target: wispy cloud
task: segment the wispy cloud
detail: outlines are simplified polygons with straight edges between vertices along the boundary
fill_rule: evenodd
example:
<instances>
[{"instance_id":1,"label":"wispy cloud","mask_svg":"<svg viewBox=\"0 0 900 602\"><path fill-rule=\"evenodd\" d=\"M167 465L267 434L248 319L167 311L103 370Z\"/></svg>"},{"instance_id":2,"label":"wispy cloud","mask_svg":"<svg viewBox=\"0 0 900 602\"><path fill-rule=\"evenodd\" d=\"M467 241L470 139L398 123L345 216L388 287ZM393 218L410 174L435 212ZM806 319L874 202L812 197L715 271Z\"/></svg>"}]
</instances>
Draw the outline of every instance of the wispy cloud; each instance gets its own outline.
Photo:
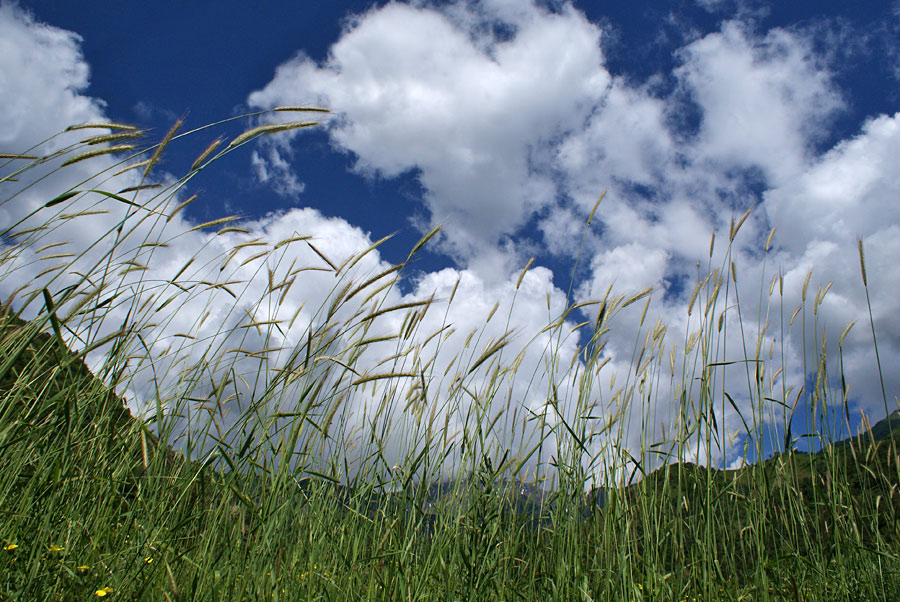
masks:
<instances>
[{"instance_id":1,"label":"wispy cloud","mask_svg":"<svg viewBox=\"0 0 900 602\"><path fill-rule=\"evenodd\" d=\"M288 161L282 157L278 148L270 146L263 152L256 150L251 153L251 162L256 176L259 181L269 186L280 196L292 201L296 201L305 188L304 184L292 170Z\"/></svg>"}]
</instances>

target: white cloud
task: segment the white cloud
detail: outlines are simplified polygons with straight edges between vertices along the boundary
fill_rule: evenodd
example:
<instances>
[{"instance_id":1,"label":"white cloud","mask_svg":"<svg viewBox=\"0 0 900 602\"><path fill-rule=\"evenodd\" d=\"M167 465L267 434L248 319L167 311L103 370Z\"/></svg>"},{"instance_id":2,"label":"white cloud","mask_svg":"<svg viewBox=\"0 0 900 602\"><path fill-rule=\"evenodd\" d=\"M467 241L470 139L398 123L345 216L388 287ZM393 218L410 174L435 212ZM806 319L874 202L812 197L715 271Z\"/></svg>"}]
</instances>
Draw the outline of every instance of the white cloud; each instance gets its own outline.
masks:
<instances>
[{"instance_id":1,"label":"white cloud","mask_svg":"<svg viewBox=\"0 0 900 602\"><path fill-rule=\"evenodd\" d=\"M688 88L703 111L699 140L694 144L697 160L714 162L725 168L760 166L772 183L777 184L801 171L807 162L810 141L825 133L828 120L842 105L839 94L833 89L827 70L817 64L808 44L802 37L781 29L770 30L764 37L755 39L739 22L725 22L720 33L709 34L681 50L684 65L675 72Z\"/></svg>"},{"instance_id":2,"label":"white cloud","mask_svg":"<svg viewBox=\"0 0 900 602\"><path fill-rule=\"evenodd\" d=\"M0 73L0 106L4 107L0 115L0 142L13 148L34 140L31 136L36 129L46 135L57 133L45 127L40 130L42 122L78 123L92 118L102 110L102 102L79 94L88 86L89 69L83 59L79 46L81 39L77 34L35 22L31 16L10 3L5 3L0 6L0 55L6 67ZM61 148L61 142L50 142L46 147L53 150Z\"/></svg>"},{"instance_id":3,"label":"white cloud","mask_svg":"<svg viewBox=\"0 0 900 602\"><path fill-rule=\"evenodd\" d=\"M894 318L899 310L900 274L896 260L900 251L900 210L896 201L900 193L900 180L894 167L900 147L900 113L893 116L882 115L867 122L858 136L840 143L797 178L765 193L764 208L777 232L776 241L781 259L797 267L787 273L800 280L811 268L819 281L834 283L819 314L820 321L827 322L830 335L835 336L853 319L856 325L845 346L845 353L854 357L852 387L861 396L866 410L875 413L883 404L874 355L874 345L867 327L868 316L857 250L857 236L863 240L870 293L882 366L892 365L900 356L900 331ZM888 401L900 392L900 380L889 368L886 372ZM793 302L800 303L795 294Z\"/></svg>"},{"instance_id":4,"label":"white cloud","mask_svg":"<svg viewBox=\"0 0 900 602\"><path fill-rule=\"evenodd\" d=\"M551 138L580 127L609 82L598 43L601 32L570 7L554 15L527 5L527 11L500 2L480 7L496 19L507 19L514 12L516 31L509 40L495 40L490 32L460 29L460 21L481 22L468 8L450 17L433 9L393 3L360 16L331 49L327 63L319 65L302 55L279 67L272 82L249 98L252 106L274 106L306 95L341 112L345 118L331 131L335 143L357 155L359 170L376 172L389 177L412 169L419 169L433 223L444 224L449 251L466 260L493 246L501 235L514 232L536 211L553 203L557 192L546 168L533 160Z\"/></svg>"},{"instance_id":5,"label":"white cloud","mask_svg":"<svg viewBox=\"0 0 900 602\"><path fill-rule=\"evenodd\" d=\"M507 281L518 253L530 247L514 238L499 247L497 241L540 212L539 227L549 252L575 255L582 223L602 189L611 191L598 209L586 243L591 275L578 286L579 300L599 300L613 284L613 295L627 296L650 286L657 286L641 325L642 301L616 315L604 349L609 360L599 379L633 379L631 361L650 358L656 393L628 408L611 386L601 397L611 410L621 406L627 430L620 437L633 450L650 441L678 428L680 385L697 397L696 380L704 363L740 358L772 337L784 348L784 372L770 387L803 385L803 364L819 346L797 329L772 334L779 312L792 313L809 268L815 268L806 314L815 291L842 270L814 319L826 320L831 344L849 320L865 321L858 290L853 289L854 235L838 235L838 224L859 228L868 245L890 250L889 233L898 218L883 207L895 186L885 170L892 154L887 117L865 127L866 145L842 144L828 156L846 154L843 164L813 156L813 149L843 102L828 73L802 33L777 29L759 34L733 20L682 49L676 75L683 88L667 99L608 74L598 45L601 32L571 7L554 16L531 5L458 3L445 11L395 4L360 15L335 44L326 63L318 65L302 55L280 67L270 85L250 98L253 105L274 106L306 93L344 113L331 132L335 144L358 155L358 168L388 177L418 168L433 220L447 226L446 246L492 291ZM874 409L873 353L857 327L844 343L845 367L865 406ZM733 407L715 406L722 437L715 450L705 450L702 434L692 430L693 457L735 460L745 442L732 436L743 427ZM829 190L882 190L867 207L842 204L828 211L838 219L829 226L804 201L817 187ZM896 308L896 285L886 265L887 286L874 305L887 356L892 357L896 335L883 318ZM701 292L689 320L687 303L696 280L718 265L722 298L705 313L712 284ZM748 417L755 407L739 384L747 380L740 365L717 371L716 382L728 382L740 410ZM700 129L695 137L670 129L686 93L700 110ZM758 203L757 186L772 188L742 228L730 258L726 256L730 217ZM701 322L725 338L685 357L684 349ZM784 301L757 293L780 269L784 275ZM764 260L759 249L774 224L776 251ZM732 259L740 289L740 316L732 283L726 283ZM665 339L647 339L657 323L669 325ZM684 370L683 383L667 369L673 346L673 363ZM664 297L662 287L676 280L683 290ZM498 39L490 26L500 20L509 27ZM873 250L871 261L884 266L886 252ZM753 169L760 170L762 181L747 183ZM862 224L885 223L881 230L867 231ZM575 204L560 204L558 195L568 194ZM836 195L814 197L819 204ZM710 233L718 240L711 254ZM888 381L888 396L898 386Z\"/></svg>"},{"instance_id":6,"label":"white cloud","mask_svg":"<svg viewBox=\"0 0 900 602\"><path fill-rule=\"evenodd\" d=\"M292 170L288 161L282 157L280 150L272 144L261 154L259 150L254 150L251 154L251 164L259 181L270 186L281 197L296 201L305 188L305 185Z\"/></svg>"},{"instance_id":7,"label":"white cloud","mask_svg":"<svg viewBox=\"0 0 900 602\"><path fill-rule=\"evenodd\" d=\"M706 318L712 343L697 364L683 353L692 333L698 332L712 284L702 289L688 320L686 302L698 274L703 278L708 264L730 279L730 267L725 255L729 231L727 222L717 228L716 248L709 260L709 235L703 235L704 222L688 204L672 202L659 210L654 223L623 203L612 203L598 213L610 226L609 239L619 245L595 253L591 277L581 287L579 299L602 299L611 283L614 295L627 296L656 283L679 263L690 268L695 260L699 269L688 269L685 296L665 302L658 287L646 311L643 328L638 328L644 301L612 318L606 349L618 375L628 374L628 357L637 357L658 320L668 325L666 349L650 344L644 358L661 365L656 397L635 410L656 417L645 424L645 436L653 440L653 428L675 428L672 399L679 393L679 387L700 378L703 364L755 355L759 346L759 357L765 361L765 396L793 403L810 372L815 374L824 331L828 362L828 400L841 409L840 375L842 371L850 388L851 415L861 410L873 416L883 415L885 407L855 239L860 235L865 245L868 281L888 408L895 408L900 379L889 367L900 360L900 332L896 321L900 275L895 258L900 256L900 218L895 200L900 194L900 182L891 168L900 135L900 115L870 119L855 138L842 142L787 182L766 192L763 203L741 229L732 253L738 283L721 284L720 299ZM717 368L717 383L722 380L748 422L754 413L743 367ZM716 410L719 427L730 433L744 429L730 404ZM744 445L740 439L728 444L713 451L712 456L735 463ZM778 424L782 419L779 408L764 403L764 414L756 418ZM773 249L766 258L759 254L768 229L774 226ZM671 346L675 347L675 382L666 383ZM845 327L855 321L839 352L838 340ZM778 380L770 381L778 369L784 369ZM678 365L687 367L681 382ZM805 297L802 290L811 270ZM684 236L676 234L684 223ZM774 277L773 294L767 292ZM718 330L722 313L724 330ZM791 320L796 308L803 310Z\"/></svg>"},{"instance_id":8,"label":"white cloud","mask_svg":"<svg viewBox=\"0 0 900 602\"><path fill-rule=\"evenodd\" d=\"M594 255L592 263L592 283L603 288L593 288L587 296L593 299L601 299L607 286L611 283L617 292L628 294L636 294L648 288L659 285L665 273L667 258L666 252L660 248L650 249L638 243L632 243Z\"/></svg>"},{"instance_id":9,"label":"white cloud","mask_svg":"<svg viewBox=\"0 0 900 602\"><path fill-rule=\"evenodd\" d=\"M889 315L896 315L900 282L886 257L894 252L893 234L900 223L895 206L898 184L889 166L896 153L896 118L882 116L864 125L862 134L818 159L811 151L842 104L840 95L802 34L777 29L758 36L736 22L726 22L720 32L707 35L681 50L682 67L675 72L702 112L698 136L674 143L654 100L632 91L624 112L644 110L643 126L631 140L649 139L636 154L624 143L622 157L642 157L643 164L633 160L621 166L604 165L605 157L616 150L616 127L622 120L595 115L590 128L562 144L560 158L573 197L586 212L593 204L598 184L606 177L611 191L597 211L590 246L594 254L590 278L578 289L582 300L602 298L610 284L614 295L628 295L673 276L687 277L682 294L665 300L657 287L640 330L641 306L615 318L605 348L620 374L627 373L627 363L658 319L668 325L668 343L682 350L697 326L699 304L695 304L692 322L687 321L687 301L698 275L704 278L707 265L731 272L725 255L731 216L749 206L760 204L744 224L733 251L740 292L741 321L737 319L733 296L711 313L712 328L727 305L723 323L730 335L711 348L711 361L740 358L757 347L756 337L768 320L767 345L783 343L777 325L784 320L784 370L779 381L794 387L794 395L805 382L803 367L815 366L814 353L822 347L812 327L827 329L830 362L836 362L838 336L852 319L858 323L844 343L844 368L854 400L869 413L884 412L872 341L863 328L868 319L860 282L855 236L862 235L882 287L872 298L882 360L897 357L897 333ZM679 383L666 384L664 375L655 397L642 411L657 418L646 423L647 435L671 418ZM731 394L747 417L752 407L738 370L726 369ZM744 171L760 167L766 192L762 203L742 182ZM804 312L790 329L786 323L801 300L801 288L810 268L813 272ZM767 297L765 289L780 269L784 275L784 299ZM742 424L728 405L718 419L729 430ZM775 250L764 259L760 252L770 227L775 226ZM735 441L712 454L733 460L742 442ZM834 283L814 316L812 307L816 293L830 281ZM885 382L890 408L900 384L892 375ZM686 383L701 375L687 363ZM666 365L669 351L656 350L653 356ZM710 232L717 234L715 251L709 257ZM630 190L628 182L646 185L646 190ZM777 355L767 374L771 375L779 368ZM680 350L675 357L677 367L685 360ZM837 363L831 364L829 374L838 375ZM628 175L618 186L616 174ZM778 421L769 409L766 419ZM554 223L554 212L543 223ZM678 107L676 95L668 104ZM830 400L840 400L831 389Z\"/></svg>"},{"instance_id":10,"label":"white cloud","mask_svg":"<svg viewBox=\"0 0 900 602\"><path fill-rule=\"evenodd\" d=\"M803 174L766 194L766 213L782 235L779 239L781 246L795 254L803 253L806 245L815 240L840 241L844 246L852 244L857 236L874 234L887 226L900 224L900 206L897 202L897 195L900 190L900 176L897 172L895 159L900 151L900 113L893 116L883 115L867 121L858 136L840 143Z\"/></svg>"},{"instance_id":11,"label":"white cloud","mask_svg":"<svg viewBox=\"0 0 900 602\"><path fill-rule=\"evenodd\" d=\"M540 414L551 392L547 374L558 376L560 412L571 419L581 403L598 403L601 422L621 409L622 429L591 441L591 451L606 459L603 446L616 439L634 451L679 427L678 387L685 383L696 403L703 363L754 353L758 338L784 346L785 370L774 386L804 384L803 355L820 344L801 323L826 325L830 349L849 320L858 321L844 343L844 371L863 408L877 411L880 393L856 253L856 235L865 239L872 302L883 367L900 362L898 315L898 180L891 163L898 150L898 116L881 116L866 123L857 137L839 144L823 157L812 157L812 145L841 103L830 79L799 34L776 30L758 35L734 22L684 48L677 76L702 112L697 138L685 140L668 125L680 97L662 98L608 74L599 45L601 31L570 6L554 14L526 3L495 1L434 8L392 3L356 18L320 66L302 55L279 67L272 82L249 99L256 107L293 103L299 98L341 111L330 131L334 144L357 155L359 170L387 177L418 169L433 223L446 225L445 247L465 265L421 276L408 295L386 289L383 308L436 298L426 315L414 318L417 306L362 320L372 303L360 292L331 319L346 326L330 343L324 329L329 306L351 280L359 283L388 268L376 251L337 277L317 251L336 265L371 245L368 235L341 218L327 219L313 209L297 209L240 224L250 232L215 235L186 231L193 225L177 216L165 228L148 219L131 234L117 263L133 258L150 266L124 279L159 324L147 337L159 371L177 377L182 367L203 363L204 353L225 354L222 367L204 375L196 396L205 396L232 365L247 382L232 383L233 390L247 396L274 379L258 358L283 365L295 350L305 360L307 330L322 336L309 373L348 397L332 428L350 439L359 426L376 424L387 429L385 455L396 461L423 444L415 428L432 420L452 435L477 408L491 419L503 409L492 451L535 442L516 428L526 409ZM35 23L17 8L0 7L0 102L11 110L0 116L2 150L21 150L72 123L103 120L103 102L83 97L88 75L75 35ZM565 299L546 268L532 268L516 287L523 243L508 236L537 214L548 251L572 256L578 249L582 221L605 188L611 190L597 211L585 245L590 276L576 288L580 301L601 299L612 283L614 297L657 285L641 324L644 301L612 313L604 355L610 361L593 376L572 363L578 347L569 322L554 332L540 332L561 313ZM698 275L718 266L724 279L731 270L725 253L731 214L760 201L733 172L761 168L768 191L739 234L732 254L741 297L738 316L733 283L721 285L723 299L704 316L710 283L687 316L688 298ZM100 158L69 167L0 207L2 224L12 223L66 187L112 164ZM326 358L352 352L354 342L400 333L399 337L367 344L354 364L361 373L423 371L430 405L422 415L404 405L415 379L377 380L363 386L351 385L354 376ZM91 198L73 202L111 210L82 229L70 220L44 238L81 253L105 231L113 234L125 208L107 199ZM707 451L702 433L691 431L689 456L735 462L744 441L729 439L741 422L717 397L715 411L723 442ZM289 194L301 191L282 146L261 144L250 158L259 178ZM51 276L33 280L43 261L25 252L0 282L3 298L22 284L42 286ZM481 354L509 330L515 332L498 358L518 367L490 382L491 361L466 374ZM745 365L712 371L748 414ZM717 334L720 317L724 334L699 359L682 351L700 325ZM809 269L814 270L805 310L783 337L777 326L792 314ZM183 294L167 283L193 257L195 262L181 274L186 281L234 281L228 287L200 285ZM131 396L145 399L153 370L140 365ZM774 274L783 273L784 300L761 295ZM294 323L282 332L237 327L276 319ZM774 224L775 249L764 262L757 250ZM658 285L677 276L685 289L665 299ZM833 286L814 316L811 305L816 290L830 280ZM43 146L48 153L83 137L69 134ZM129 310L111 303L108 333ZM234 423L237 401L223 407L222 429ZM118 189L138 182L127 173L103 186ZM107 241L78 261L87 266L110 247ZM315 250L303 240L274 249L279 240L308 234ZM296 277L283 300L269 288ZM169 247L142 250L139 243L158 237ZM890 371L885 386L890 401L900 388ZM299 398L302 378L277 403ZM242 247L220 272L224 257L246 242L264 244ZM383 399L391 399L391 412L375 416ZM76 278L69 274L53 282L54 291ZM506 35L494 36L496 20L509 26ZM176 293L179 300L156 312L163 299ZM37 214L45 220L69 207ZM710 231L718 240L710 258ZM461 370L465 392L453 380ZM265 248L269 257L250 259ZM645 372L634 374L638 358Z\"/></svg>"},{"instance_id":12,"label":"white cloud","mask_svg":"<svg viewBox=\"0 0 900 602\"><path fill-rule=\"evenodd\" d=\"M668 166L673 150L673 144L665 125L665 102L646 93L629 87L623 81L615 80L598 102L595 111L584 128L569 135L558 149L560 166L567 172L581 174L586 172L593 175L591 182L582 184L600 190L609 187L611 178L646 185L656 184Z\"/></svg>"},{"instance_id":13,"label":"white cloud","mask_svg":"<svg viewBox=\"0 0 900 602\"><path fill-rule=\"evenodd\" d=\"M560 314L566 297L552 285L551 272L540 267L490 284L473 272L449 269L425 275L405 297L393 286L371 297L370 293L392 277L376 249L349 265L346 261L370 248L370 237L341 218L326 218L313 209L297 209L235 224L246 232L195 232L181 214L166 220L181 199L141 193L135 198L144 209L126 218L127 205L89 193L50 208L38 209L50 198L73 185L116 191L141 182L139 171L90 179L92 175L115 166L110 155L70 165L41 180L61 159L52 160L20 175L20 195L0 205L4 227L24 218L19 230L44 223L52 227L35 235L26 247L5 258L0 294L6 302L16 290L16 310L45 285L59 299L60 291L72 283L88 294L94 286L77 274L88 274L98 287L106 270L113 276L87 307L105 300L103 324L76 316L65 321L75 335L96 341L125 323L140 327L141 340L130 338L127 397L133 411L153 410L155 393L160 392L176 434L193 436L194 451L210 449L211 441L198 439L207 424L214 435L231 442L252 431L277 435L289 420L259 425L247 410L251 399L259 402L284 368L307 365L303 376L267 401L269 411L295 412L305 384L326 383L323 399L342 404L329 433L336 439L324 445L323 463L346 454L359 470L369 430L377 427L386 460L399 463L422 445L428 424L456 443L448 459L460 455L461 430L501 414L494 432L484 433L485 453L500 456L507 447L516 455L537 442L525 407L541 416L548 392L547 362L572 363L576 339L538 331ZM4 7L0 15L0 30L29 51L30 77L7 92L22 104L20 127L3 145L3 152L25 148L74 122L105 121L101 104L77 95L87 84L87 68L72 36L34 22L18 9ZM390 372L420 372L428 390L425 412L406 406L407 394L421 379L377 379L369 385L352 385L355 377ZM66 251L65 267L37 277L47 262L40 257ZM43 114L29 113L29 99L57 99L56 111ZM48 152L88 135L78 130L33 151ZM16 72L19 54L0 54L0 73ZM90 367L100 371L108 345L87 356ZM557 452L551 435L541 458L543 468ZM22 316L30 319L40 312L40 299L26 306ZM506 344L478 365L483 353L506 339ZM331 359L351 358L356 375ZM435 301L423 315L415 304L433 297ZM379 274L385 274L354 294L354 287ZM71 300L57 310L63 317L75 307ZM195 400L185 408L174 401L187 395ZM63 44L34 44L49 35ZM64 215L87 210L93 214L72 219ZM66 335L77 350L86 344ZM534 455L528 466L533 470L539 457ZM310 335L315 348L306 349Z\"/></svg>"}]
</instances>

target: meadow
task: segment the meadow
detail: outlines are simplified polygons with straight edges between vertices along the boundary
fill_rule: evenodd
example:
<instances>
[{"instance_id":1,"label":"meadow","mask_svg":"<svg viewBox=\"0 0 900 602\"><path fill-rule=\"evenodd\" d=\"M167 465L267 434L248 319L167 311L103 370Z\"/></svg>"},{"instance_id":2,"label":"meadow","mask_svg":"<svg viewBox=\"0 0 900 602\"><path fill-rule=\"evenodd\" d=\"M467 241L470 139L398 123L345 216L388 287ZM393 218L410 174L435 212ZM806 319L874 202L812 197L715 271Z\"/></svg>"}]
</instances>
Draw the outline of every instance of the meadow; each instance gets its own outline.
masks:
<instances>
[{"instance_id":1,"label":"meadow","mask_svg":"<svg viewBox=\"0 0 900 602\"><path fill-rule=\"evenodd\" d=\"M828 374L827 354L839 357L842 349L808 348L811 387L793 390L777 378L784 353L772 354L755 335L722 329L722 312L739 298L734 264L710 265L693 288L690 306L697 324L675 361L659 352L666 325L641 325L630 370L611 399L597 394L596 376L607 359L603 342L617 314L649 303L652 291L572 305L528 335L547 343L551 359L538 377L517 371L521 357L504 353L512 338L470 335L458 357L439 359L446 328L420 332L427 312L442 311L434 299L391 304L389 297L406 264L373 273L358 269L380 244L340 261L325 256L303 232L270 245L238 241L212 263L198 253L203 272L186 265L163 283L145 276L178 235L164 229L189 202L177 194L200 172L214 169L217 160L266 135L316 124L310 120L254 126L227 144L217 138L179 178L153 177L167 147L206 134L208 128L182 133L178 122L159 142L144 143L143 133L121 124L86 124L69 129L86 137L45 157L30 150L0 155L0 208L19 202L30 186L97 159L118 161L91 182L63 188L15 224L3 224L0 278L11 278L24 267L43 271L3 300L0 323L0 599L21 600L479 600L492 601L895 600L900 593L900 492L896 400L882 399L888 420L835 446L835 425L851 426L844 374ZM548 458L549 435L522 439L517 450L493 446L493 428L507 420L484 411L521 377L545 384L557 478L523 510L521 492L542 486L523 468L536 457ZM238 305L240 282L227 280L226 265L269 265L265 298L273 319L236 322L203 313L204 293L226 289ZM305 323L281 318L277 309L304 269L333 278L325 301ZM661 378L681 418L665 441L647 439L637 450L627 444L633 416L650 418ZM716 468L716 447L726 436L716 418L727 411L738 415L752 447L747 464L731 470ZM89 228L102 212L121 216L97 238L113 242L73 252L53 236L79 222ZM162 321L180 316L223 325L205 341L188 332L159 351L151 338ZM591 311L589 342L580 349L577 365L557 366L553 345L568 336L580 309ZM191 228L216 240L245 241L240 218L225 216ZM768 289L780 324L815 313L823 289L797 309L778 306L776 278ZM399 463L384 443L389 425L419 425ZM295 243L314 252L323 262L278 271L280 253ZM377 401L376 416L350 440L348 411L363 399ZM746 382L726 391L716 369L729 365L747 372ZM143 391L147 411L135 418L116 391ZM739 337L744 357L723 356L725 336ZM449 433L449 417L463 408L466 433ZM777 454L765 453L763 432L784 438ZM139 175L130 189L107 188L123 173ZM727 246L733 244L747 214L732 218ZM424 484L446 483L450 494L434 499ZM323 109L281 107L282 114L318 115ZM106 358L92 373L84 363L93 352ZM292 348L280 349L294 326L302 329ZM410 260L436 234L432 230L410 251ZM806 414L811 434L790 429ZM861 286L867 287L864 250L860 242ZM822 340L811 318L807 340ZM564 381L574 397L558 399ZM186 357L186 361L157 364L164 357ZM749 286L765 296L766 282ZM798 440L815 453L797 451Z\"/></svg>"}]
</instances>

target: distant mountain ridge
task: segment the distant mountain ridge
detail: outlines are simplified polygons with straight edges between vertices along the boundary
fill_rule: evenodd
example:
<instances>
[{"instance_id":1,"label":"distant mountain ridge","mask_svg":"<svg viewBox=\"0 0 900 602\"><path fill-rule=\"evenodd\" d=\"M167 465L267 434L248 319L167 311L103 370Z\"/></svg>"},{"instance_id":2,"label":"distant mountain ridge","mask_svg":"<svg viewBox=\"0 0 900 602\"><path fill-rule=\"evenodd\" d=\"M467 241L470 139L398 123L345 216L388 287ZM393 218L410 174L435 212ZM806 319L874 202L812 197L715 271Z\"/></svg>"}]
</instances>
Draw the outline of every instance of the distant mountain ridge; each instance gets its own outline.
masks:
<instances>
[{"instance_id":1,"label":"distant mountain ridge","mask_svg":"<svg viewBox=\"0 0 900 602\"><path fill-rule=\"evenodd\" d=\"M501 478L494 481L490 489L505 496L504 508L520 515L525 515L529 522L535 526L550 523L558 503L558 493L535 485L514 480ZM895 410L870 428L858 434L835 442L831 448L835 450L849 449L852 442L857 448L866 446L873 442L883 442L893 437L900 441L900 410ZM423 509L424 514L434 513L441 504L452 500L455 491L465 491L467 485L474 479L470 477L459 480L447 479L429 486ZM596 510L604 508L608 495L607 488L597 487L585 493L581 500L575 501L574 507L580 519L587 518ZM647 477L651 483L665 472L682 470L692 472L706 470L692 462L668 464L650 473ZM720 471L713 468L707 469L715 473L732 473L731 478L740 481L742 471L746 471L748 466L730 471ZM825 454L825 449L809 454L803 454L815 457ZM627 486L627 490L638 491L640 483Z\"/></svg>"},{"instance_id":2,"label":"distant mountain ridge","mask_svg":"<svg viewBox=\"0 0 900 602\"><path fill-rule=\"evenodd\" d=\"M871 427L860 434L843 439L833 444L834 447L839 448L848 446L852 443L863 444L870 440L877 441L900 437L900 409L894 411Z\"/></svg>"}]
</instances>

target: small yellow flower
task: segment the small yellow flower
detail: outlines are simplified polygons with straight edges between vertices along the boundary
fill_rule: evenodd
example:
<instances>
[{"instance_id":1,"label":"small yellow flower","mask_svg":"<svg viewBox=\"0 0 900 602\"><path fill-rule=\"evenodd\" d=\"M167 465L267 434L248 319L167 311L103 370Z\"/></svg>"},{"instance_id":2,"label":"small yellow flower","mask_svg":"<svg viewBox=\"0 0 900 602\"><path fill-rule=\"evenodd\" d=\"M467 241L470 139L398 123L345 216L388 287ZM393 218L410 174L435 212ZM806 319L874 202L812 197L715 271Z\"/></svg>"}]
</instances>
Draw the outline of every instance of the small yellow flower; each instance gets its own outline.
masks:
<instances>
[{"instance_id":1,"label":"small yellow flower","mask_svg":"<svg viewBox=\"0 0 900 602\"><path fill-rule=\"evenodd\" d=\"M2 548L6 551L12 551L20 547L16 544L8 544Z\"/></svg>"},{"instance_id":2,"label":"small yellow flower","mask_svg":"<svg viewBox=\"0 0 900 602\"><path fill-rule=\"evenodd\" d=\"M151 564L153 561L152 557L148 557L150 556L144 558L144 562L148 564Z\"/></svg>"},{"instance_id":3,"label":"small yellow flower","mask_svg":"<svg viewBox=\"0 0 900 602\"><path fill-rule=\"evenodd\" d=\"M112 588L108 587L103 588L95 591L95 595L98 597L104 597L113 592Z\"/></svg>"},{"instance_id":4,"label":"small yellow flower","mask_svg":"<svg viewBox=\"0 0 900 602\"><path fill-rule=\"evenodd\" d=\"M49 548L51 552L58 552L63 551L66 549L63 547L55 545L51 545Z\"/></svg>"},{"instance_id":5,"label":"small yellow flower","mask_svg":"<svg viewBox=\"0 0 900 602\"><path fill-rule=\"evenodd\" d=\"M76 570L83 573L84 572L88 571L90 567L87 565L81 565L76 567Z\"/></svg>"}]
</instances>

